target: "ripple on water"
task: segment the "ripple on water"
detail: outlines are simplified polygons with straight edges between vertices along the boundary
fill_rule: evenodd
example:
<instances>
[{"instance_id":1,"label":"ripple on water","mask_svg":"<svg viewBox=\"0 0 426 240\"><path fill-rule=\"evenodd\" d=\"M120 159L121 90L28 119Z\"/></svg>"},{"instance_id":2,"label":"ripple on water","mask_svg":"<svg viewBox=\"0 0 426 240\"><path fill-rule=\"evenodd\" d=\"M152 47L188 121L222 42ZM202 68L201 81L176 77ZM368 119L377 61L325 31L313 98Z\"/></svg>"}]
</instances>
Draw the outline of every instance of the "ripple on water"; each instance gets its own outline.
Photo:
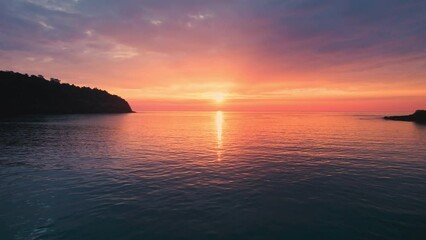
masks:
<instances>
[{"instance_id":1,"label":"ripple on water","mask_svg":"<svg viewBox=\"0 0 426 240\"><path fill-rule=\"evenodd\" d=\"M426 158L426 128L410 123L382 121L377 115L339 114L323 114L225 113L150 113L123 115L59 116L28 118L0 123L0 234L3 239L261 239L426 239Z\"/></svg>"}]
</instances>

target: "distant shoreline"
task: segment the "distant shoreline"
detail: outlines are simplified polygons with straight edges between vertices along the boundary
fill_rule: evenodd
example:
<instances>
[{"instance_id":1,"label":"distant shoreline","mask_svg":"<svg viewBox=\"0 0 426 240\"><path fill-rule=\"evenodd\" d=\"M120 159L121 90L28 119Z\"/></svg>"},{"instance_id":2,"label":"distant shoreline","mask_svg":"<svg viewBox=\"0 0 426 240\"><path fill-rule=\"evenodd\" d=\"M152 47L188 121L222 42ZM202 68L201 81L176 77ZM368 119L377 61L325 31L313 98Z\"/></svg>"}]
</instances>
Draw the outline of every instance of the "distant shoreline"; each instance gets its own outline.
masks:
<instances>
[{"instance_id":1,"label":"distant shoreline","mask_svg":"<svg viewBox=\"0 0 426 240\"><path fill-rule=\"evenodd\" d=\"M417 110L416 112L410 115L396 116L385 116L384 118L385 120L400 121L404 121L420 123L425 124L426 122L426 110Z\"/></svg>"}]
</instances>

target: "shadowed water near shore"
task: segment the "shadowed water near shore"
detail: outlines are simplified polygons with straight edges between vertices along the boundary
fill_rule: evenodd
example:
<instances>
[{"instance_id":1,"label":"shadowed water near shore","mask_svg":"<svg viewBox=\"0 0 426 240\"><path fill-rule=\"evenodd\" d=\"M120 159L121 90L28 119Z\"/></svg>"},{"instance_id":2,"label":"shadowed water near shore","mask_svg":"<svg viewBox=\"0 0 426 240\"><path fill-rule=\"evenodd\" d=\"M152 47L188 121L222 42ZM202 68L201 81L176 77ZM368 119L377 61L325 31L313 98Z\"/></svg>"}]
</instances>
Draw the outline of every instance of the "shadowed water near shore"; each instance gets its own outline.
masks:
<instances>
[{"instance_id":1,"label":"shadowed water near shore","mask_svg":"<svg viewBox=\"0 0 426 240\"><path fill-rule=\"evenodd\" d=\"M23 117L16 119L0 120L0 231L1 239L249 239L426 239L426 217L426 126L412 123L383 121L383 114L293 113L159 112L122 115L70 115Z\"/></svg>"}]
</instances>

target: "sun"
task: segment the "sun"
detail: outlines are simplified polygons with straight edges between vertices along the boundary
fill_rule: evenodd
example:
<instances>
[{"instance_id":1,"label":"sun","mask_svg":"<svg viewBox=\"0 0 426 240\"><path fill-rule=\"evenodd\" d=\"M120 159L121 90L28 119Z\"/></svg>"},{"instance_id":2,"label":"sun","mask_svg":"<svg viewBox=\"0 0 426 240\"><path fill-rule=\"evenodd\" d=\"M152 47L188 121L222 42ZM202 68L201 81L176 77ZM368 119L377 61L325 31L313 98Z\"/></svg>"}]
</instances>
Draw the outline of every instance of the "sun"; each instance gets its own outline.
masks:
<instances>
[{"instance_id":1,"label":"sun","mask_svg":"<svg viewBox=\"0 0 426 240\"><path fill-rule=\"evenodd\" d=\"M213 100L217 103L223 103L225 100L225 94L223 93L214 93L213 95L212 93Z\"/></svg>"}]
</instances>

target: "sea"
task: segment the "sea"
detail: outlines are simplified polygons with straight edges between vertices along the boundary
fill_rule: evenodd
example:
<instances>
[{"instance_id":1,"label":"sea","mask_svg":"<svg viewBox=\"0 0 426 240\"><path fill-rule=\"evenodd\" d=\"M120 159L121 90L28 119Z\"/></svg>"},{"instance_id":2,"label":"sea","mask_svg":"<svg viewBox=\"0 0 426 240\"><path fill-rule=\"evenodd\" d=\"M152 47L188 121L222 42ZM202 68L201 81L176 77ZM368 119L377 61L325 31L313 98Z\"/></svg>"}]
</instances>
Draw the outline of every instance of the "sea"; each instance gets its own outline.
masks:
<instances>
[{"instance_id":1,"label":"sea","mask_svg":"<svg viewBox=\"0 0 426 240\"><path fill-rule=\"evenodd\" d=\"M426 239L426 126L408 122L385 121L382 117L393 113L246 113L216 111L218 112L150 112L110 115L85 115L27 116L0 119L0 240L57 239L65 240L154 239L322 239L330 240L373 239Z\"/></svg>"}]
</instances>

